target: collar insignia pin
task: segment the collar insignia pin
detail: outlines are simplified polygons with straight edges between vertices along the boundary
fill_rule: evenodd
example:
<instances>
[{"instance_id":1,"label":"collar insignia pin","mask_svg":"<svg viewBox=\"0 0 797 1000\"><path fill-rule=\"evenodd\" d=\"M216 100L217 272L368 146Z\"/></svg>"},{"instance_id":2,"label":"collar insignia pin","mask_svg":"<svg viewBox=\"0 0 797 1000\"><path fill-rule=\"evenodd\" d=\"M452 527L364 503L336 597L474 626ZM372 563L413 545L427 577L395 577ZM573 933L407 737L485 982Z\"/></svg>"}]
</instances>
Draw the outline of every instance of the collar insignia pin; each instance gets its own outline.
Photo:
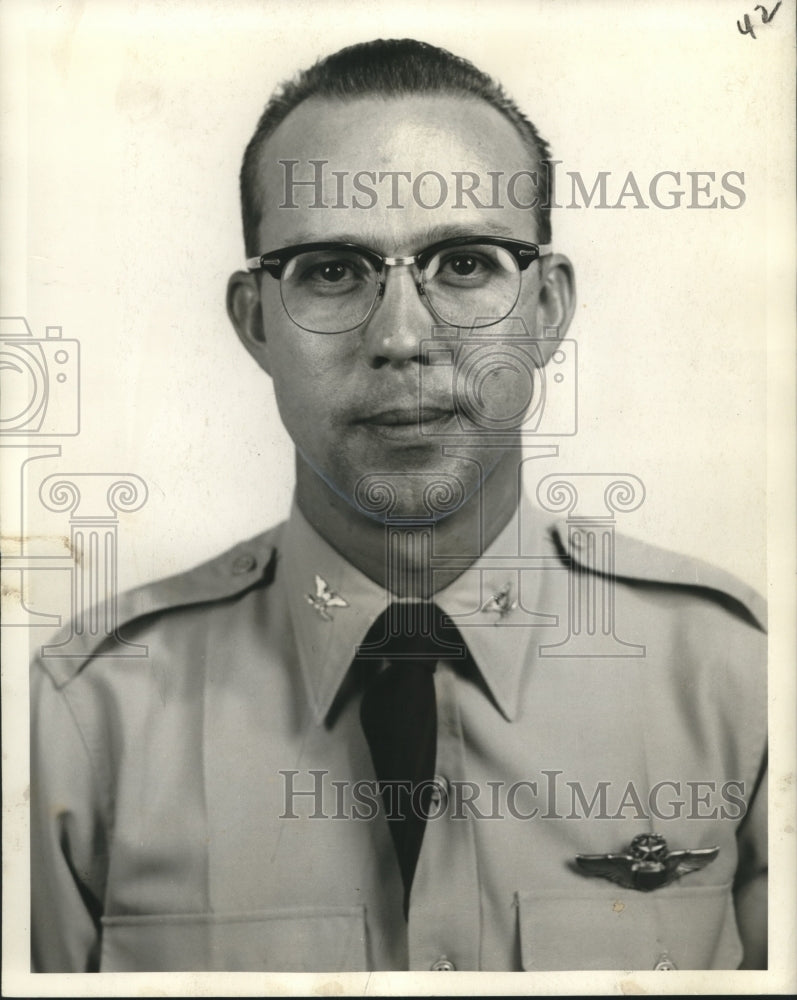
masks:
<instances>
[{"instance_id":1,"label":"collar insignia pin","mask_svg":"<svg viewBox=\"0 0 797 1000\"><path fill-rule=\"evenodd\" d=\"M685 850L669 851L664 837L654 833L636 835L623 853L590 855L576 855L577 865L588 875L604 877L628 889L650 891L667 885L686 874L701 869L714 860L720 851L719 847Z\"/></svg>"},{"instance_id":2,"label":"collar insignia pin","mask_svg":"<svg viewBox=\"0 0 797 1000\"><path fill-rule=\"evenodd\" d=\"M348 602L338 594L331 590L327 582L316 573L315 578L315 595L306 594L305 598L312 608L326 621L332 621L333 617L329 612L329 608L348 607Z\"/></svg>"},{"instance_id":3,"label":"collar insignia pin","mask_svg":"<svg viewBox=\"0 0 797 1000\"><path fill-rule=\"evenodd\" d=\"M512 585L510 581L489 598L482 607L481 611L486 613L493 612L497 613L497 617L494 624L497 624L499 620L504 618L517 608L517 602L511 599L511 591Z\"/></svg>"}]
</instances>

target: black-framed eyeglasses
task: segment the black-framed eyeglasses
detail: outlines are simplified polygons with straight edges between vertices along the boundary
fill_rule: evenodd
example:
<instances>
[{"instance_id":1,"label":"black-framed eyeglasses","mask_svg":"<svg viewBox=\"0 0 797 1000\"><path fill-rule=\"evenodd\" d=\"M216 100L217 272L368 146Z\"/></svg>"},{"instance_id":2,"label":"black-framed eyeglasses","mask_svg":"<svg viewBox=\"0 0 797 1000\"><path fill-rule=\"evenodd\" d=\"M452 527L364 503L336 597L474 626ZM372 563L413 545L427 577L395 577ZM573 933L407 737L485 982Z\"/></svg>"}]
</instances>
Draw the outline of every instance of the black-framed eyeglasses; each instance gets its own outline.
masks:
<instances>
[{"instance_id":1,"label":"black-framed eyeglasses","mask_svg":"<svg viewBox=\"0 0 797 1000\"><path fill-rule=\"evenodd\" d=\"M421 299L436 318L448 325L466 328L487 327L500 322L510 314L519 297L522 273L533 261L549 254L551 247L501 237L474 235L447 239L430 245L413 256L387 257L359 244L328 242L307 243L287 247L247 259L246 266L251 271L263 270L280 282L280 294L286 312L299 327L314 333L342 333L356 328L367 320L384 294L387 268L410 265L416 268L416 288Z\"/></svg>"}]
</instances>

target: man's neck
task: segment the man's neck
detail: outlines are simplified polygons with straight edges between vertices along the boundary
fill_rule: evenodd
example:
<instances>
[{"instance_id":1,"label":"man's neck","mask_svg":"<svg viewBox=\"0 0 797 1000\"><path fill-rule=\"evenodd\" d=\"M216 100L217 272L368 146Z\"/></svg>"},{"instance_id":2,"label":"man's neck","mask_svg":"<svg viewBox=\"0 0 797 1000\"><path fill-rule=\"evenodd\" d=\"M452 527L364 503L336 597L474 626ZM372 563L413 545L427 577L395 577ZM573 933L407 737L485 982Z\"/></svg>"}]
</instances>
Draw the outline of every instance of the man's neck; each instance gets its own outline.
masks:
<instances>
[{"instance_id":1,"label":"man's neck","mask_svg":"<svg viewBox=\"0 0 797 1000\"><path fill-rule=\"evenodd\" d=\"M455 512L434 522L388 524L363 514L336 492L297 454L296 462L298 506L311 525L334 548L364 574L399 597L427 598L453 581L475 561L510 521L519 504L519 472L521 457L518 449L506 453L476 491Z\"/></svg>"}]
</instances>

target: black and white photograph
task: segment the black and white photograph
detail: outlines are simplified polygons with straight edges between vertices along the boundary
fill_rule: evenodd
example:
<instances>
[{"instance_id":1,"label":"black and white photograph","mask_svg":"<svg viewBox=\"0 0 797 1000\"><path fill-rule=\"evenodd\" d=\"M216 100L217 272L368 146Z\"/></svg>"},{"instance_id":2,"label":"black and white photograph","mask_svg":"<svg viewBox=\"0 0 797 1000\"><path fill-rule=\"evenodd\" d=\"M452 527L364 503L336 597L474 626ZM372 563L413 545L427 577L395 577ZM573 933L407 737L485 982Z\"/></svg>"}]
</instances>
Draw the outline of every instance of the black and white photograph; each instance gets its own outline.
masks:
<instances>
[{"instance_id":1,"label":"black and white photograph","mask_svg":"<svg viewBox=\"0 0 797 1000\"><path fill-rule=\"evenodd\" d=\"M795 3L541 0L426 4L265 0L48 0L0 5L0 234L0 456L2 479L3 994L16 996L427 995L795 992L795 916Z\"/></svg>"}]
</instances>

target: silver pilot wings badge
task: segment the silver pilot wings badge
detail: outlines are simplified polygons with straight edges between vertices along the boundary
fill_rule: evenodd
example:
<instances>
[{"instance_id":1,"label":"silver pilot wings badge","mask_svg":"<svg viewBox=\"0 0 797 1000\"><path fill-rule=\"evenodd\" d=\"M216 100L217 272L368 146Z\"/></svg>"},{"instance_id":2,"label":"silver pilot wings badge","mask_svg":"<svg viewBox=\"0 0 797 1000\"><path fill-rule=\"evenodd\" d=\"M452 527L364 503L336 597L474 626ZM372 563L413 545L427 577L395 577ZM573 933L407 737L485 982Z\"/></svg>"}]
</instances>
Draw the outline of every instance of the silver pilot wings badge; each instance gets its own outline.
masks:
<instances>
[{"instance_id":1,"label":"silver pilot wings badge","mask_svg":"<svg viewBox=\"0 0 797 1000\"><path fill-rule=\"evenodd\" d=\"M669 851L664 837L653 832L635 836L625 852L593 855L576 855L576 863L586 874L606 878L628 889L650 891L669 884L684 875L701 869L714 860L719 853L719 847L685 850Z\"/></svg>"}]
</instances>

